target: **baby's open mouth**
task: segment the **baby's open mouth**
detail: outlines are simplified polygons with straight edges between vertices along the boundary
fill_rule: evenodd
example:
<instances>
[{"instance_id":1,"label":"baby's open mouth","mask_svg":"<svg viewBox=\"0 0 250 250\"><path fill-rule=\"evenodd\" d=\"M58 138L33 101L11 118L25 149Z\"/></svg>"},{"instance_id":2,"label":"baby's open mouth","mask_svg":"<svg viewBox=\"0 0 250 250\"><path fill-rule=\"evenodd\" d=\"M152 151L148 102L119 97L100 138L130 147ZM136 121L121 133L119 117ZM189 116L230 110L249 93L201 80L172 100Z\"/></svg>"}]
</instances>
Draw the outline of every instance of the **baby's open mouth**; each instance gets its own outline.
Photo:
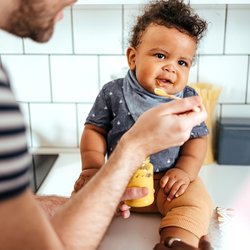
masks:
<instances>
[{"instance_id":1,"label":"baby's open mouth","mask_svg":"<svg viewBox=\"0 0 250 250\"><path fill-rule=\"evenodd\" d=\"M156 79L157 83L160 87L162 87L168 84L173 84L173 82L169 79Z\"/></svg>"}]
</instances>

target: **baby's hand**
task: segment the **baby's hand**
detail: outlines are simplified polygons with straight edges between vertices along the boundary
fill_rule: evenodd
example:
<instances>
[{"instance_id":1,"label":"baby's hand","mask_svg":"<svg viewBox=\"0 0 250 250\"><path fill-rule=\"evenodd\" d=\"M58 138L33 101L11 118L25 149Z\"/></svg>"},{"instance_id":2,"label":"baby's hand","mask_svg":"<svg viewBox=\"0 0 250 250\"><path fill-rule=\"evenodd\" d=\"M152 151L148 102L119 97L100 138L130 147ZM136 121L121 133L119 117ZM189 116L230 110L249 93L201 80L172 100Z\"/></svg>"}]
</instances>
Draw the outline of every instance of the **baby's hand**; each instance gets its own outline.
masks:
<instances>
[{"instance_id":1,"label":"baby's hand","mask_svg":"<svg viewBox=\"0 0 250 250\"><path fill-rule=\"evenodd\" d=\"M73 194L77 192L92 178L96 173L99 169L93 169L89 168L91 169L84 169L81 173L74 185L74 189L72 193Z\"/></svg>"},{"instance_id":2,"label":"baby's hand","mask_svg":"<svg viewBox=\"0 0 250 250\"><path fill-rule=\"evenodd\" d=\"M173 198L178 197L183 194L186 190L189 184L190 184L190 180L188 174L184 171L180 169L176 168L171 168L173 169L168 170L165 175L161 178L160 185L163 189L164 191L167 196L167 200L170 202Z\"/></svg>"},{"instance_id":3,"label":"baby's hand","mask_svg":"<svg viewBox=\"0 0 250 250\"><path fill-rule=\"evenodd\" d=\"M123 202L120 202L116 211L116 216L121 216L125 219L129 218L130 216L130 209L131 207L127 205Z\"/></svg>"}]
</instances>

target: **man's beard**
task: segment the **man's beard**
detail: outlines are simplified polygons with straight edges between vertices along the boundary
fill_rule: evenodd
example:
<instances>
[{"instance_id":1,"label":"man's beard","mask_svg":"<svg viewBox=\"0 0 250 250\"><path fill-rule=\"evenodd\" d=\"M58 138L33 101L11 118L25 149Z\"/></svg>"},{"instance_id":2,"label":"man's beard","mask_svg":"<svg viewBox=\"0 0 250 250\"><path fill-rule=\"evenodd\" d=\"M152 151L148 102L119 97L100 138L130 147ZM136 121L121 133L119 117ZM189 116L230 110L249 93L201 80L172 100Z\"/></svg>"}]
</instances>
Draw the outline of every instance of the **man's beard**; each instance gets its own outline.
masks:
<instances>
[{"instance_id":1,"label":"man's beard","mask_svg":"<svg viewBox=\"0 0 250 250\"><path fill-rule=\"evenodd\" d=\"M45 7L40 4L36 4L38 3L32 4L37 1L31 1L27 0L22 2L28 2L27 4L22 3L19 9L12 13L12 18L8 21L8 25L6 29L9 32L15 35L22 37L26 37L30 38L35 41L40 42L47 42L53 34L54 26L54 16L50 15L52 13L46 12Z\"/></svg>"}]
</instances>

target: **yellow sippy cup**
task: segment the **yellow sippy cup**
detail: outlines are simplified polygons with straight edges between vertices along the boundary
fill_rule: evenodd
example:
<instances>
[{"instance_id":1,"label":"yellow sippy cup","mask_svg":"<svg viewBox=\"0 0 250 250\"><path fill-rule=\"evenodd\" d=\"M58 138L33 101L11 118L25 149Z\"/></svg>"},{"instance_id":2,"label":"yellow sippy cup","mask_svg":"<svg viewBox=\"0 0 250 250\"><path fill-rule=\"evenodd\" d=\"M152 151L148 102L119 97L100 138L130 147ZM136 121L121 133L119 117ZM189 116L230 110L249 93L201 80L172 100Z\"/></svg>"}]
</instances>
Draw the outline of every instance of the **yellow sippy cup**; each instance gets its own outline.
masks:
<instances>
[{"instance_id":1,"label":"yellow sippy cup","mask_svg":"<svg viewBox=\"0 0 250 250\"><path fill-rule=\"evenodd\" d=\"M137 170L134 174L130 180L128 187L147 187L149 192L148 195L138 199L130 200L125 201L125 204L132 207L143 207L148 206L152 204L154 200L154 189L153 170L153 166L150 162L150 158L148 157Z\"/></svg>"}]
</instances>

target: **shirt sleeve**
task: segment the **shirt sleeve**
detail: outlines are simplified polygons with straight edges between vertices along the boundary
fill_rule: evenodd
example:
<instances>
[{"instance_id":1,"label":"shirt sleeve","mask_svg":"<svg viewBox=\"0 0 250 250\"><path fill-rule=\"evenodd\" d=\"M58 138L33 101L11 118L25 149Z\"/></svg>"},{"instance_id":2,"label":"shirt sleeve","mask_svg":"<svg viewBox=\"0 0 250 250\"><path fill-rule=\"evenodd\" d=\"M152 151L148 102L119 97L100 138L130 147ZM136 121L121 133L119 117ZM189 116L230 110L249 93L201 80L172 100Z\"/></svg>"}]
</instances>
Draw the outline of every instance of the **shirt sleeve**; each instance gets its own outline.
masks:
<instances>
[{"instance_id":1,"label":"shirt sleeve","mask_svg":"<svg viewBox=\"0 0 250 250\"><path fill-rule=\"evenodd\" d=\"M0 200L4 200L12 197L17 195L21 193L30 185L30 181L31 157L28 152L27 142L26 138L24 121L18 105L10 88L6 75L0 67Z\"/></svg>"}]
</instances>

